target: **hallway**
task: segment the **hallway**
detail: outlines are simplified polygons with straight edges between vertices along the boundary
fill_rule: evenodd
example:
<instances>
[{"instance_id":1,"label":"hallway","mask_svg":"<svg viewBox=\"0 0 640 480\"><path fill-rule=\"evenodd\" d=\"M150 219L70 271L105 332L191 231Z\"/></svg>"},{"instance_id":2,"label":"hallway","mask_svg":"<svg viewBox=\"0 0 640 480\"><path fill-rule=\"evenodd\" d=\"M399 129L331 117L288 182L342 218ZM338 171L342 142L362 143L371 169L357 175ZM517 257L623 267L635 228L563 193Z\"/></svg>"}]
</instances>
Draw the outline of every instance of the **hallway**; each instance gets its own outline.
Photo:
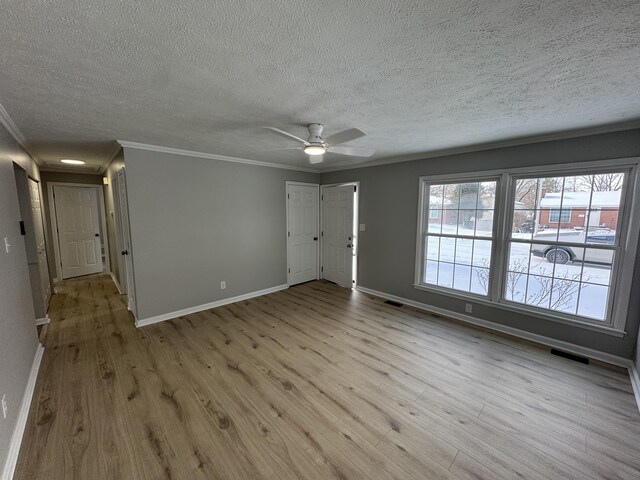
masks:
<instances>
[{"instance_id":1,"label":"hallway","mask_svg":"<svg viewBox=\"0 0 640 480\"><path fill-rule=\"evenodd\" d=\"M323 282L313 282L276 293L137 329L109 276L99 275L63 281L52 299L43 360L15 476L15 480L232 479L478 479L634 479L640 472L640 421L626 371L594 364L587 366L549 355L544 349L413 310L386 305L380 300Z\"/></svg>"}]
</instances>

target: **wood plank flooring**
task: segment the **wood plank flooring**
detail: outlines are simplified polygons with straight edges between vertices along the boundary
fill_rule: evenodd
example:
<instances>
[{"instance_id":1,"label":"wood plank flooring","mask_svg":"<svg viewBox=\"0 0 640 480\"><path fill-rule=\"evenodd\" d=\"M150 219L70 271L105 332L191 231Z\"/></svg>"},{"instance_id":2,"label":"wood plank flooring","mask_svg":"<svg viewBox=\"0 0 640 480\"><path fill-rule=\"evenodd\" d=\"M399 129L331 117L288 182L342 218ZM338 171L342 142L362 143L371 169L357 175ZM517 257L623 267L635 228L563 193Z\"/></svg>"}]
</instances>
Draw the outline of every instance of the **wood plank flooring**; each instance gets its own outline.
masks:
<instances>
[{"instance_id":1,"label":"wood plank flooring","mask_svg":"<svg viewBox=\"0 0 640 480\"><path fill-rule=\"evenodd\" d=\"M43 360L14 479L328 479L431 479L454 480L489 479L640 479L640 419L626 371L597 364L588 366L550 355L538 346L464 325L406 307L388 306L382 300L322 282L307 283L284 291L136 330L109 276L100 275L62 282L52 299Z\"/></svg>"}]
</instances>

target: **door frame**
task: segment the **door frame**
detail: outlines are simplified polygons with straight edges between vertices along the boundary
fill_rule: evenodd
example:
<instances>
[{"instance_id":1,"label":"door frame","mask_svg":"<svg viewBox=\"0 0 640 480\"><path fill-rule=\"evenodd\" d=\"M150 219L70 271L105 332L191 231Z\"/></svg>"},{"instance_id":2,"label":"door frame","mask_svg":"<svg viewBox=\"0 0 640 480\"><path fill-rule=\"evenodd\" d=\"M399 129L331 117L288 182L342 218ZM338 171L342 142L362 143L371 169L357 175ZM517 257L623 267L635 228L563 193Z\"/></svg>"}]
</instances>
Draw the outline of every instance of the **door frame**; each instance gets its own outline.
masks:
<instances>
[{"instance_id":1,"label":"door frame","mask_svg":"<svg viewBox=\"0 0 640 480\"><path fill-rule=\"evenodd\" d=\"M320 272L322 272L323 261L322 256L323 246L322 244L324 240L322 233L323 223L324 219L322 218L323 206L322 208L324 189L327 188L355 185L356 189L354 193L353 224L353 239L354 241L352 265L352 288L355 289L358 284L358 270L359 248L359 218L360 196L360 181L350 181L348 182L344 182L329 184L324 184L320 186L320 213L319 217L320 227ZM323 278L322 274L319 278Z\"/></svg>"},{"instance_id":2,"label":"door frame","mask_svg":"<svg viewBox=\"0 0 640 480\"><path fill-rule=\"evenodd\" d=\"M286 258L287 258L285 271L287 280L287 285L291 287L289 270L290 266L290 249L289 243L290 239L289 234L289 200L288 196L289 190L289 186L294 185L307 186L316 187L318 194L317 202L318 210L318 214L317 218L318 222L317 227L317 231L320 232L321 224L320 217L321 219L321 210L320 193L321 185L316 183L285 181L285 205L286 227L285 231L286 245ZM316 275L316 280L321 279L321 256L320 252L321 248L321 241L317 242L316 255L317 268Z\"/></svg>"},{"instance_id":3,"label":"door frame","mask_svg":"<svg viewBox=\"0 0 640 480\"><path fill-rule=\"evenodd\" d=\"M54 190L54 186L69 187L95 188L98 201L98 207L101 219L101 225L103 244L105 255L105 262L103 266L107 272L111 272L107 229L106 226L106 215L103 185L59 182L46 182L49 205L49 211L51 223L54 249L55 276L52 281L55 283L61 281L62 277L61 264L61 257L57 224L57 217L55 207Z\"/></svg>"},{"instance_id":4,"label":"door frame","mask_svg":"<svg viewBox=\"0 0 640 480\"><path fill-rule=\"evenodd\" d=\"M116 241L120 244L118 250L122 248L129 250L126 260L121 253L123 269L119 274L124 275L125 288L123 293L127 295L127 308L132 314L134 318L137 318L137 297L135 281L135 274L133 258L133 252L131 236L131 226L128 203L128 189L126 177L126 170L124 166L114 173L115 183L111 185L118 188L113 188L114 202L114 208L118 208L116 214L119 218L116 224L116 230L119 230L116 235ZM124 192L125 202L122 201L121 192ZM125 234L125 225L127 230L128 235Z\"/></svg>"}]
</instances>

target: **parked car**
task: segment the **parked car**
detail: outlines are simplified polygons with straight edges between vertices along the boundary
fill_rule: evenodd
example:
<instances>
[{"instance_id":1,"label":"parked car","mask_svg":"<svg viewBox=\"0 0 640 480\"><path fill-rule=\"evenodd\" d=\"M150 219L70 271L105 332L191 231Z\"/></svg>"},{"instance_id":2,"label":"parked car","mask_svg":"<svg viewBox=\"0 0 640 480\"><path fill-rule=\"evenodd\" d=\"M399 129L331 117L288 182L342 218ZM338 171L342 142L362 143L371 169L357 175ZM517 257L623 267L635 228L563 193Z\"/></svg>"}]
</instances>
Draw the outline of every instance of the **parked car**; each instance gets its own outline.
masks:
<instances>
[{"instance_id":1,"label":"parked car","mask_svg":"<svg viewBox=\"0 0 640 480\"><path fill-rule=\"evenodd\" d=\"M611 250L603 249L588 248L589 245L613 245L615 241L615 231L604 229L588 232L582 230L560 231L557 241L562 242L584 244L586 234L586 248L574 246L556 245L542 242L538 243L535 241L556 241L556 231L539 232L533 236L534 243L532 245L531 253L536 256L545 258L549 263L565 264L575 261L582 261L592 263L597 263L607 265L611 265L613 260L613 253Z\"/></svg>"}]
</instances>

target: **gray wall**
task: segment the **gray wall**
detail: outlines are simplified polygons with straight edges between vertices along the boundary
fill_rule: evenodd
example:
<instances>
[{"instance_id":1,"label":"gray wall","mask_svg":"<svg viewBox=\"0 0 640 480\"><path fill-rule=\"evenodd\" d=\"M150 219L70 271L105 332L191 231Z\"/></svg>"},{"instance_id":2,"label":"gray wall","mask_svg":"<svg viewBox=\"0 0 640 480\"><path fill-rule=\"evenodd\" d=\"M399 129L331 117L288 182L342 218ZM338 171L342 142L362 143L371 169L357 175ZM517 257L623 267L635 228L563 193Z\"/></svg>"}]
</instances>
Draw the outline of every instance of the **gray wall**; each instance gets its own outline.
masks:
<instances>
[{"instance_id":1,"label":"gray wall","mask_svg":"<svg viewBox=\"0 0 640 480\"><path fill-rule=\"evenodd\" d=\"M9 445L16 424L19 411L38 342L35 324L35 316L31 293L25 246L19 227L20 216L13 162L21 166L35 179L39 179L38 169L29 157L13 140L5 129L0 126L0 310L0 396L6 395L8 407L8 416L6 420L0 419L0 472L5 466ZM12 247L9 254L5 253L3 237L7 237Z\"/></svg>"},{"instance_id":2,"label":"gray wall","mask_svg":"<svg viewBox=\"0 0 640 480\"><path fill-rule=\"evenodd\" d=\"M414 289L416 226L418 207L418 177L425 175L445 174L536 165L545 165L640 156L640 130L623 132L469 153L381 166L340 171L322 174L321 180L323 184L360 180L360 223L366 224L366 231L361 234L360 242L358 279L361 286L457 312L464 313L465 301L434 293ZM636 271L627 327L628 336L621 338L544 320L531 316L480 305L474 305L474 315L479 318L621 356L631 359L635 347L640 314L637 303L640 296L640 278Z\"/></svg>"},{"instance_id":3,"label":"gray wall","mask_svg":"<svg viewBox=\"0 0 640 480\"><path fill-rule=\"evenodd\" d=\"M53 242L54 241L51 218L49 200L49 182L86 184L97 185L102 185L102 176L94 174L84 174L60 172L48 172L41 172L42 197L43 207L45 214L45 234L50 276L52 280L56 275L56 261Z\"/></svg>"},{"instance_id":4,"label":"gray wall","mask_svg":"<svg viewBox=\"0 0 640 480\"><path fill-rule=\"evenodd\" d=\"M109 184L104 187L105 210L108 241L109 245L109 251L111 271L114 275L122 287L123 283L119 266L120 254L118 250L117 227L116 215L118 215L114 200L114 195L118 193L113 191L113 179L118 171L124 166L124 155L121 149L108 166L104 174L105 177L109 178Z\"/></svg>"},{"instance_id":5,"label":"gray wall","mask_svg":"<svg viewBox=\"0 0 640 480\"><path fill-rule=\"evenodd\" d=\"M310 173L124 148L138 312L139 320L279 285L286 284L286 248L285 181L319 182L319 175ZM226 290L219 289L221 280L228 282Z\"/></svg>"}]
</instances>

